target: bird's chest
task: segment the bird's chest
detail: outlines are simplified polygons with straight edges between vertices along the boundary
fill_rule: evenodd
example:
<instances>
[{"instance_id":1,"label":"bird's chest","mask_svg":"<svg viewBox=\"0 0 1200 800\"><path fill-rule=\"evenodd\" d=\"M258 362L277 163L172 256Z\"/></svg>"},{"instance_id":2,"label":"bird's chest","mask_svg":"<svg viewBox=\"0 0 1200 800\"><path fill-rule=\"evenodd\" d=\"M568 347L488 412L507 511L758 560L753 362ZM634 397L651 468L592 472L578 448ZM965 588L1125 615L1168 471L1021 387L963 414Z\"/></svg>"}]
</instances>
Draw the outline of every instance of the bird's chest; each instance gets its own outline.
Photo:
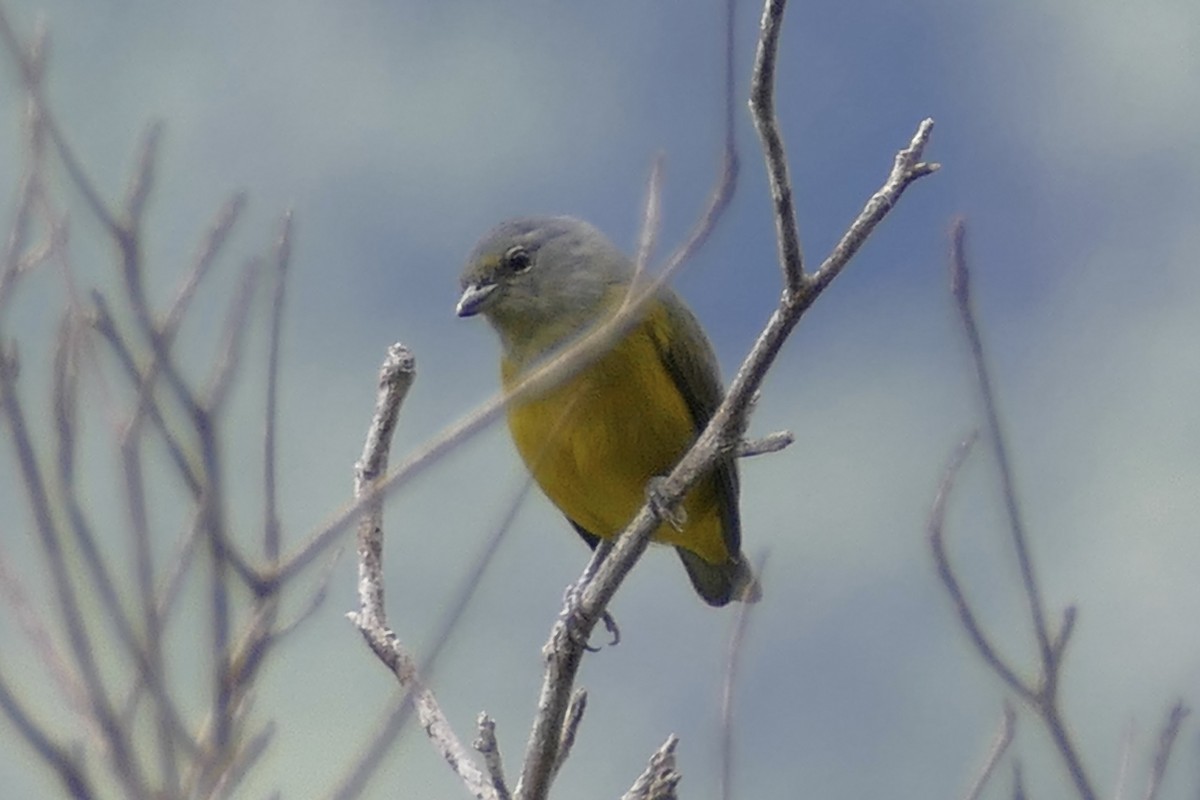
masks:
<instances>
[{"instance_id":1,"label":"bird's chest","mask_svg":"<svg viewBox=\"0 0 1200 800\"><path fill-rule=\"evenodd\" d=\"M683 454L695 436L694 423L677 385L663 364L650 337L635 331L599 360L557 386L508 410L508 422L515 444L530 471L548 497L572 519L598 536L610 536L621 530L644 501L647 480L656 475L665 474ZM506 386L516 383L515 376L504 375Z\"/></svg>"}]
</instances>

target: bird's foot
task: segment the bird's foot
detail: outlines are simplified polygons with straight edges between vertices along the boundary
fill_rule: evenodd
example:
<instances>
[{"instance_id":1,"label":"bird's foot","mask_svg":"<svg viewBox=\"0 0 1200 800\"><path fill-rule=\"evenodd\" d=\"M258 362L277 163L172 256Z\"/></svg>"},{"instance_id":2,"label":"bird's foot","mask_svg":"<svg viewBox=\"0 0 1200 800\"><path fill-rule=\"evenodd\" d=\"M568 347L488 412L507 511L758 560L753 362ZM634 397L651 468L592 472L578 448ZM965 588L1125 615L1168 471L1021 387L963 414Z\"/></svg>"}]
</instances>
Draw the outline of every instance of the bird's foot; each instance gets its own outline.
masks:
<instances>
[{"instance_id":1,"label":"bird's foot","mask_svg":"<svg viewBox=\"0 0 1200 800\"><path fill-rule=\"evenodd\" d=\"M588 642L590 631L584 620L581 610L582 596L589 579L586 575L584 578L568 586L564 594L564 602L563 611L560 615L566 629L566 635L577 645L590 652L598 652L601 648L591 646ZM607 611L602 611L600 619L611 638L607 646L616 646L620 640L620 631L614 617Z\"/></svg>"},{"instance_id":2,"label":"bird's foot","mask_svg":"<svg viewBox=\"0 0 1200 800\"><path fill-rule=\"evenodd\" d=\"M665 522L678 532L682 531L687 521L687 513L680 503L670 504L663 499L661 488L666 478L659 476L654 476L648 482L646 488L647 499L659 519Z\"/></svg>"}]
</instances>

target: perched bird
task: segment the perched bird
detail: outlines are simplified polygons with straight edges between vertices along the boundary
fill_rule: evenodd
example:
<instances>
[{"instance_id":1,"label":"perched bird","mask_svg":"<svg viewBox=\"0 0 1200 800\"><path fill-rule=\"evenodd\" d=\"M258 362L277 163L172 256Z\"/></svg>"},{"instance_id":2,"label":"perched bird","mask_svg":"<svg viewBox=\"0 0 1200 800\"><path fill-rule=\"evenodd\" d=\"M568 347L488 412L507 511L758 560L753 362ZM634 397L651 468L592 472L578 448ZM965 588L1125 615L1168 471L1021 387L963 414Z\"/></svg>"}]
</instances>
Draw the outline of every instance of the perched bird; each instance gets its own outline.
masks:
<instances>
[{"instance_id":1,"label":"perched bird","mask_svg":"<svg viewBox=\"0 0 1200 800\"><path fill-rule=\"evenodd\" d=\"M649 483L672 469L701 432L724 397L714 350L693 314L675 293L663 286L630 329L603 354L550 389L508 407L507 420L514 443L536 482L591 547L620 533L646 501ZM527 372L615 313L628 295L634 276L634 264L592 225L570 217L526 217L503 222L484 236L471 254L461 278L460 318L482 314L497 331L502 345L501 376L505 389L515 386ZM737 465L733 457L721 462L684 497L678 519L663 522L652 538L675 547L697 592L710 605L721 606L733 600L757 601L761 592L740 549Z\"/></svg>"}]
</instances>

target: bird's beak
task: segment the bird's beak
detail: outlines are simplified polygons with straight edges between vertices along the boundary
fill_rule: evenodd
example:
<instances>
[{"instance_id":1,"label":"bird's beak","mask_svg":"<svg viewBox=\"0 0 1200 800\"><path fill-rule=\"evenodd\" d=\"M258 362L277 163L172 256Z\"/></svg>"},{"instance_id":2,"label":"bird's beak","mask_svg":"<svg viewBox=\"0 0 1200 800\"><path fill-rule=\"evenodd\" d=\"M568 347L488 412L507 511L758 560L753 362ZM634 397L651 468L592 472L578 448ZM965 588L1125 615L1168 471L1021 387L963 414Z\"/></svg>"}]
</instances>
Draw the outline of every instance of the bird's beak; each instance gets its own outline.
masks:
<instances>
[{"instance_id":1,"label":"bird's beak","mask_svg":"<svg viewBox=\"0 0 1200 800\"><path fill-rule=\"evenodd\" d=\"M485 309L496 296L497 284L493 283L470 283L465 287L456 307L456 314L460 317L468 317L476 315Z\"/></svg>"}]
</instances>

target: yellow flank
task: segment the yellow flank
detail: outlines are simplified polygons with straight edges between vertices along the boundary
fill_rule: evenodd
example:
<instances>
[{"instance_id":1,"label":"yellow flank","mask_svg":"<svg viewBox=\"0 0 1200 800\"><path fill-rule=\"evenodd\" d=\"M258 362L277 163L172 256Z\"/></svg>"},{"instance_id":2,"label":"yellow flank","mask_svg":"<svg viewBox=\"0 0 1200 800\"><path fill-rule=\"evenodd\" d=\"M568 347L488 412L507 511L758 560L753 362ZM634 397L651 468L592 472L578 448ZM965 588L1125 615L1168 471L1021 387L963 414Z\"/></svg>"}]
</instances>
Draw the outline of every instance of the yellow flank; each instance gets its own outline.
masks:
<instances>
[{"instance_id":1,"label":"yellow flank","mask_svg":"<svg viewBox=\"0 0 1200 800\"><path fill-rule=\"evenodd\" d=\"M565 515L590 533L607 539L621 532L646 500L646 486L652 477L668 474L697 436L691 413L655 344L655 336L667 323L667 314L659 307L602 358L564 383L535 398L508 408L508 424L518 451L542 490ZM665 522L654 534L653 540L688 549L712 564L724 564L729 558L723 535L716 488L711 478L705 478L685 497L682 531ZM502 378L506 389L517 382L520 365L506 357L502 362Z\"/></svg>"}]
</instances>

